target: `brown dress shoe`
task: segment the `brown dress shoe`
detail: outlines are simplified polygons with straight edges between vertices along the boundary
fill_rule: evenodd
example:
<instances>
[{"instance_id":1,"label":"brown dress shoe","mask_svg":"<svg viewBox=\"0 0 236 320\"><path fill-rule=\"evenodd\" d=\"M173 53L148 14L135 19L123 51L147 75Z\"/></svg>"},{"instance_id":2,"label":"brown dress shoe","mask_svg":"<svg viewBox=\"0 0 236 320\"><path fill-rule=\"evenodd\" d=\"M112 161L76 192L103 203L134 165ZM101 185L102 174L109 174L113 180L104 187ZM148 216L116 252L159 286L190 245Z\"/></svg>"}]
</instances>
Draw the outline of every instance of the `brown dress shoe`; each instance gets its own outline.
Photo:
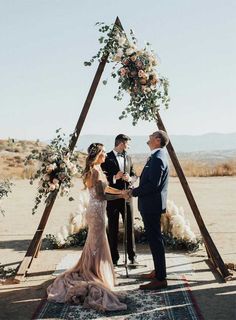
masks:
<instances>
[{"instance_id":1,"label":"brown dress shoe","mask_svg":"<svg viewBox=\"0 0 236 320\"><path fill-rule=\"evenodd\" d=\"M156 290L164 288L168 287L167 286L167 281L165 280L161 281L156 279L157 280L153 280L149 283L145 285L140 285L139 289L144 290Z\"/></svg>"},{"instance_id":2,"label":"brown dress shoe","mask_svg":"<svg viewBox=\"0 0 236 320\"><path fill-rule=\"evenodd\" d=\"M151 272L143 274L140 275L140 279L147 280L151 280L156 278L156 275L155 270L152 270Z\"/></svg>"}]
</instances>

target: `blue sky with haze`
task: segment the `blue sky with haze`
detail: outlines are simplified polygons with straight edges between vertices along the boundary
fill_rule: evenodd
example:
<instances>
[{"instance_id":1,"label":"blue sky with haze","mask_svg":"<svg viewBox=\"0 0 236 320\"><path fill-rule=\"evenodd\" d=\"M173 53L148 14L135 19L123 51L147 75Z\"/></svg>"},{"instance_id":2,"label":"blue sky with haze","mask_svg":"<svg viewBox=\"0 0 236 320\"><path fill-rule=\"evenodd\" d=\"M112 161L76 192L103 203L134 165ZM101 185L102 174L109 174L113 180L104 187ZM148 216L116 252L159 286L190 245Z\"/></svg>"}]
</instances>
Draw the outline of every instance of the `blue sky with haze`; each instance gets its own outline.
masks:
<instances>
[{"instance_id":1,"label":"blue sky with haze","mask_svg":"<svg viewBox=\"0 0 236 320\"><path fill-rule=\"evenodd\" d=\"M236 21L235 17L236 1L186 0L115 1L35 0L10 0L6 1L0 0L0 39L1 43L0 58L0 138L37 139L44 140L53 137L55 130L61 126L67 135L73 131L93 78L97 64L90 68L83 65L83 61L88 60L99 48L97 28L93 25L99 20L111 24L119 16L125 30L133 29L139 41L139 47L143 47L145 42L149 41L161 60L160 72L169 78L171 102L169 110L160 112L169 134L191 134L196 135L211 132L235 132L236 70ZM155 123L141 122L134 128L130 118L120 121L118 117L126 105L127 98L120 103L113 99L118 86L116 80L109 79L107 87L100 84L81 134L104 134L115 135L122 132L132 135L147 135L155 129ZM103 75L103 79L109 77L111 69L109 64Z\"/></svg>"}]
</instances>

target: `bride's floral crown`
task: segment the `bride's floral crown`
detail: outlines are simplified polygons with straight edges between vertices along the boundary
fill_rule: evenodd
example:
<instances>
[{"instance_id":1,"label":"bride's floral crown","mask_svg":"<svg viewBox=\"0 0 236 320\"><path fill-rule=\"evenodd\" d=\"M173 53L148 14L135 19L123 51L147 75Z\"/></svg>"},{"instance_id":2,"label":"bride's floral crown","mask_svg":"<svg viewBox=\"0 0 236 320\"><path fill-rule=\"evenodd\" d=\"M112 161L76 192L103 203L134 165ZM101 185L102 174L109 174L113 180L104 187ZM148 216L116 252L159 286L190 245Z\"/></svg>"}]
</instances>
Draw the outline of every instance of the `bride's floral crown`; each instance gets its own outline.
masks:
<instances>
[{"instance_id":1,"label":"bride's floral crown","mask_svg":"<svg viewBox=\"0 0 236 320\"><path fill-rule=\"evenodd\" d=\"M88 151L88 155L92 156L96 156L99 150L99 144L97 143L93 143L89 146Z\"/></svg>"}]
</instances>

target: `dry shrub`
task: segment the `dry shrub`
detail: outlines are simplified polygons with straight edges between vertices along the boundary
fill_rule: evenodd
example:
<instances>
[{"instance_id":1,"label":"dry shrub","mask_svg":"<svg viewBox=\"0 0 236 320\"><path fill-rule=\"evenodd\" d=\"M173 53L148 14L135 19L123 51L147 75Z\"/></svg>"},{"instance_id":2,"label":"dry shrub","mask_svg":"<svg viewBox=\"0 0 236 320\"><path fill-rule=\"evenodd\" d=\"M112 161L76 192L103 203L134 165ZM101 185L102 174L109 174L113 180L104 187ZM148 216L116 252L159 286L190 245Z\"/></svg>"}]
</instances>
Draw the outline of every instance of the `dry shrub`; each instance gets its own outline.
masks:
<instances>
[{"instance_id":1,"label":"dry shrub","mask_svg":"<svg viewBox=\"0 0 236 320\"><path fill-rule=\"evenodd\" d=\"M229 161L231 162L219 164L216 166L215 167L212 173L213 176L232 176L236 175L236 161Z\"/></svg>"},{"instance_id":2,"label":"dry shrub","mask_svg":"<svg viewBox=\"0 0 236 320\"><path fill-rule=\"evenodd\" d=\"M46 145L39 141L28 141L24 140L20 141L15 141L14 139L2 140L0 138L0 152L3 151L0 155L0 176L3 178L12 178L29 179L34 175L39 165L33 161L26 167L24 165L24 160L29 153L33 150L44 150ZM229 159L229 160L222 162L216 160L214 164L207 160L205 161L192 158L194 160L187 160L186 155L185 158L179 159L180 163L185 175L189 177L201 177L224 176L236 176L236 160ZM139 177L146 161L147 155L133 155L132 157L136 173ZM79 163L83 168L85 164L86 153L79 152ZM170 159L170 175L174 177L177 175L172 163ZM4 153L4 151L8 151L9 153Z\"/></svg>"},{"instance_id":3,"label":"dry shrub","mask_svg":"<svg viewBox=\"0 0 236 320\"><path fill-rule=\"evenodd\" d=\"M144 164L140 163L134 163L134 169L137 175L140 176L143 169Z\"/></svg>"},{"instance_id":4,"label":"dry shrub","mask_svg":"<svg viewBox=\"0 0 236 320\"><path fill-rule=\"evenodd\" d=\"M35 174L37 170L37 167L32 165L33 166L29 165L31 166L24 166L23 170L22 171L21 178L24 179L28 179L32 178Z\"/></svg>"},{"instance_id":5,"label":"dry shrub","mask_svg":"<svg viewBox=\"0 0 236 320\"><path fill-rule=\"evenodd\" d=\"M9 162L8 167L15 167L15 164L14 163L10 163Z\"/></svg>"},{"instance_id":6,"label":"dry shrub","mask_svg":"<svg viewBox=\"0 0 236 320\"><path fill-rule=\"evenodd\" d=\"M235 176L236 174L236 161L230 160L228 162L212 164L204 162L189 160L191 161L182 161L181 164L183 170L185 175L191 177L204 177L223 176ZM176 177L177 175L172 163L171 162L170 169L170 174L171 176Z\"/></svg>"}]
</instances>

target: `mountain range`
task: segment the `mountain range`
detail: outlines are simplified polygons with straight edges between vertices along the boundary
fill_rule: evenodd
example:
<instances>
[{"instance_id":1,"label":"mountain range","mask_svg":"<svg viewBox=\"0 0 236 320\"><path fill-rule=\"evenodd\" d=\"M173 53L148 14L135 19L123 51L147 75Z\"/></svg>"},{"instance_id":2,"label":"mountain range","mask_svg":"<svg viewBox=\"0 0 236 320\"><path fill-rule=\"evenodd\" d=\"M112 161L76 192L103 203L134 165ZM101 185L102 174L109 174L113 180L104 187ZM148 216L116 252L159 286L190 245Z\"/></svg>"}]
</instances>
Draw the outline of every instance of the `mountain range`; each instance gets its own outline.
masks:
<instances>
[{"instance_id":1,"label":"mountain range","mask_svg":"<svg viewBox=\"0 0 236 320\"><path fill-rule=\"evenodd\" d=\"M236 156L236 132L234 133L229 133L225 134L219 133L209 133L201 135L170 135L170 139L173 146L176 152L185 153L209 153L213 155L216 154L222 153L222 151L232 156ZM115 136L109 135L83 135L79 137L77 145L77 149L81 151L86 151L88 146L93 142L100 142L104 144L107 151L111 150L114 145L114 140ZM140 154L149 153L149 149L146 143L148 139L148 136L131 136L131 145L129 153L136 154Z\"/></svg>"}]
</instances>

